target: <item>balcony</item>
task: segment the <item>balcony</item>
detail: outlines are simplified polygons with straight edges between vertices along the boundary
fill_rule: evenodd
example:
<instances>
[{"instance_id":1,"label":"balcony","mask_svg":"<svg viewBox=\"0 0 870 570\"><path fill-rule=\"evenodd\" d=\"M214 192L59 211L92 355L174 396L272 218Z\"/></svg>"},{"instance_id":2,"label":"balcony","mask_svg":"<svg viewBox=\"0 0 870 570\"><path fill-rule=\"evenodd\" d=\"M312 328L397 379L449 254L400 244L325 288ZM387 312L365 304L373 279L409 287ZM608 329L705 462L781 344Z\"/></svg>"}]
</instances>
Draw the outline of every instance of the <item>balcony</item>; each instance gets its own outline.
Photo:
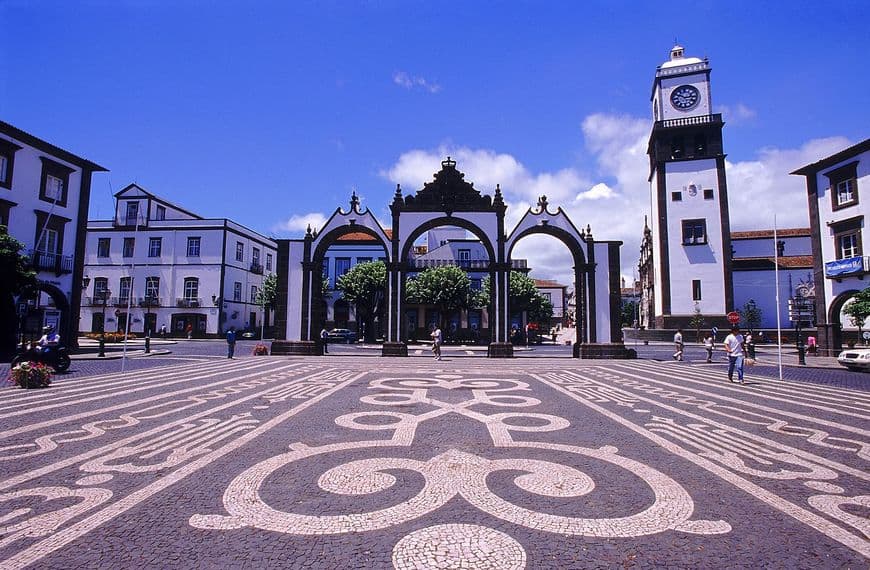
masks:
<instances>
[{"instance_id":1,"label":"balcony","mask_svg":"<svg viewBox=\"0 0 870 570\"><path fill-rule=\"evenodd\" d=\"M202 298L176 298L176 307L183 308L197 308L203 306Z\"/></svg>"},{"instance_id":2,"label":"balcony","mask_svg":"<svg viewBox=\"0 0 870 570\"><path fill-rule=\"evenodd\" d=\"M253 262L250 266L250 272L257 274L263 274L263 265L259 263L255 262Z\"/></svg>"},{"instance_id":3,"label":"balcony","mask_svg":"<svg viewBox=\"0 0 870 570\"><path fill-rule=\"evenodd\" d=\"M57 275L72 273L74 264L74 258L70 255L64 255L53 253L49 253L32 250L29 253L30 264L32 268L38 271L53 271Z\"/></svg>"},{"instance_id":4,"label":"balcony","mask_svg":"<svg viewBox=\"0 0 870 570\"><path fill-rule=\"evenodd\" d=\"M137 301L138 306L143 307L148 307L152 308L161 306L161 299L158 297L140 297Z\"/></svg>"},{"instance_id":5,"label":"balcony","mask_svg":"<svg viewBox=\"0 0 870 570\"><path fill-rule=\"evenodd\" d=\"M654 130L682 127L704 125L722 125L722 114L710 114L708 115L692 116L656 121L654 125Z\"/></svg>"},{"instance_id":6,"label":"balcony","mask_svg":"<svg viewBox=\"0 0 870 570\"><path fill-rule=\"evenodd\" d=\"M122 296L115 298L110 299L110 303L118 307L127 307L129 303L130 305L131 299L129 295L127 296Z\"/></svg>"},{"instance_id":7,"label":"balcony","mask_svg":"<svg viewBox=\"0 0 870 570\"><path fill-rule=\"evenodd\" d=\"M466 270L488 271L490 267L490 260L465 260L443 259L412 259L407 262L410 269L424 269L438 267L456 266ZM527 260L523 259L512 260L511 264L513 269L527 269Z\"/></svg>"}]
</instances>

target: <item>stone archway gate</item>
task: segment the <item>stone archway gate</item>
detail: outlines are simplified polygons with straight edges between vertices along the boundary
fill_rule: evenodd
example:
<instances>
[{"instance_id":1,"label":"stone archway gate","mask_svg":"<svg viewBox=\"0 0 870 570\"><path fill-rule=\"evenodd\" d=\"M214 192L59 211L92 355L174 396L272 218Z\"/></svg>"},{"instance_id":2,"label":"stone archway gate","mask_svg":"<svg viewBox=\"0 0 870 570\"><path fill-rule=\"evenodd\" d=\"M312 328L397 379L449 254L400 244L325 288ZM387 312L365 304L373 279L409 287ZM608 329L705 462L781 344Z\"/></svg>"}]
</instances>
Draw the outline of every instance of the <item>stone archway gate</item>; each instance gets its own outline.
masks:
<instances>
[{"instance_id":1,"label":"stone archway gate","mask_svg":"<svg viewBox=\"0 0 870 570\"><path fill-rule=\"evenodd\" d=\"M329 247L345 234L365 233L384 248L387 271L386 310L386 337L382 352L383 356L407 356L402 293L407 276L420 271L412 266L409 256L415 240L430 229L447 226L464 228L478 238L490 258L486 269L493 285L489 311L492 336L488 353L491 357L509 357L514 354L510 342L509 274L511 269L511 254L518 241L531 234L550 235L562 241L572 253L577 305L576 321L578 341L574 347L574 356L589 358L625 358L629 355L621 341L620 316L619 241L594 240L590 226L580 232L560 207L551 212L545 196L540 198L536 208L530 208L509 234L505 232L505 205L499 185L492 196L481 194L448 157L432 180L414 194L404 195L398 185L390 208L392 216L391 233L387 231L368 209L361 208L354 192L348 211L338 208L319 231L309 230L303 239L279 240L277 272L279 281L276 314L276 335L285 334L271 345L273 354L321 354L317 337L325 317L320 295L323 259Z\"/></svg>"}]
</instances>

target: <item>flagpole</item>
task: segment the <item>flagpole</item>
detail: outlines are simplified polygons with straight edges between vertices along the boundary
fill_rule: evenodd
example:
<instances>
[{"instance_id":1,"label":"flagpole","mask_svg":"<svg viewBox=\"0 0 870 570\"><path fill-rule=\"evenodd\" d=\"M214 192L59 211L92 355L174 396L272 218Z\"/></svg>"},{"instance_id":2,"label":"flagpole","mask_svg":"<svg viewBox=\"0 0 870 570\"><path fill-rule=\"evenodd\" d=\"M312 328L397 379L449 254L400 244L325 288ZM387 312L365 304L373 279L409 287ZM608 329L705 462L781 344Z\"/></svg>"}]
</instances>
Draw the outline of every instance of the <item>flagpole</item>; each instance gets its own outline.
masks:
<instances>
[{"instance_id":1,"label":"flagpole","mask_svg":"<svg viewBox=\"0 0 870 570\"><path fill-rule=\"evenodd\" d=\"M130 271L130 283L128 291L128 296L127 315L125 321L125 333L122 357L121 373L125 372L126 359L127 355L128 341L131 319L132 321L132 301L133 293L135 262L135 248L131 258ZM137 237L138 237L139 217L139 213L137 208L136 222L134 230L134 244Z\"/></svg>"},{"instance_id":2,"label":"flagpole","mask_svg":"<svg viewBox=\"0 0 870 570\"><path fill-rule=\"evenodd\" d=\"M773 233L774 243L775 271L775 286L776 290L775 297L777 328L778 357L779 379L783 381L782 360L782 346L781 323L781 318L780 313L781 309L780 300L780 290L778 268L778 250L777 225L776 214L774 214L774 235Z\"/></svg>"}]
</instances>

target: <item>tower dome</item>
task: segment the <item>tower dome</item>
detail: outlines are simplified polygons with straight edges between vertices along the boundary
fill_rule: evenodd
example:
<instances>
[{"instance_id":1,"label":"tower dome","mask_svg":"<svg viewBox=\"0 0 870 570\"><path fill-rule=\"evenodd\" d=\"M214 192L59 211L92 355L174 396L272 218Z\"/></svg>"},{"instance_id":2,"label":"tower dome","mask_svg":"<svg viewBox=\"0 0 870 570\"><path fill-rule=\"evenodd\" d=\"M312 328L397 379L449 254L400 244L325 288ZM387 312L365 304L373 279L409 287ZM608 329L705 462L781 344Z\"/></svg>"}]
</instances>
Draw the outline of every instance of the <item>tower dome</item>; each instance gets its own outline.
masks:
<instances>
[{"instance_id":1,"label":"tower dome","mask_svg":"<svg viewBox=\"0 0 870 570\"><path fill-rule=\"evenodd\" d=\"M683 45L675 44L670 52L670 59L660 66L661 69L687 65L702 63L701 59L694 57L685 57Z\"/></svg>"}]
</instances>

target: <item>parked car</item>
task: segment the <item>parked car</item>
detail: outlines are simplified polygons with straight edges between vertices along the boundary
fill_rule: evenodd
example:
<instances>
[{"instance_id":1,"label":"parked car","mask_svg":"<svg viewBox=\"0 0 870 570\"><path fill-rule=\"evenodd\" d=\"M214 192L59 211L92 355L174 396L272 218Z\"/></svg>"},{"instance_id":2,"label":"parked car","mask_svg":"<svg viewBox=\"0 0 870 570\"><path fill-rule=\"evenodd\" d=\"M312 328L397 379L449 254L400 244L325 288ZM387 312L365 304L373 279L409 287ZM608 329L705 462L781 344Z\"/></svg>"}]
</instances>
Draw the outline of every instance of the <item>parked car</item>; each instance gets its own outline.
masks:
<instances>
[{"instance_id":1,"label":"parked car","mask_svg":"<svg viewBox=\"0 0 870 570\"><path fill-rule=\"evenodd\" d=\"M351 330L342 328L336 328L327 332L327 341L334 343L342 343L351 344L357 341L357 333Z\"/></svg>"},{"instance_id":2,"label":"parked car","mask_svg":"<svg viewBox=\"0 0 870 570\"><path fill-rule=\"evenodd\" d=\"M842 351L837 358L838 362L850 370L859 371L866 371L870 370L870 348L847 348Z\"/></svg>"},{"instance_id":3,"label":"parked car","mask_svg":"<svg viewBox=\"0 0 870 570\"><path fill-rule=\"evenodd\" d=\"M255 339L259 337L259 333L257 331L247 330L241 333L241 338L248 339Z\"/></svg>"}]
</instances>

